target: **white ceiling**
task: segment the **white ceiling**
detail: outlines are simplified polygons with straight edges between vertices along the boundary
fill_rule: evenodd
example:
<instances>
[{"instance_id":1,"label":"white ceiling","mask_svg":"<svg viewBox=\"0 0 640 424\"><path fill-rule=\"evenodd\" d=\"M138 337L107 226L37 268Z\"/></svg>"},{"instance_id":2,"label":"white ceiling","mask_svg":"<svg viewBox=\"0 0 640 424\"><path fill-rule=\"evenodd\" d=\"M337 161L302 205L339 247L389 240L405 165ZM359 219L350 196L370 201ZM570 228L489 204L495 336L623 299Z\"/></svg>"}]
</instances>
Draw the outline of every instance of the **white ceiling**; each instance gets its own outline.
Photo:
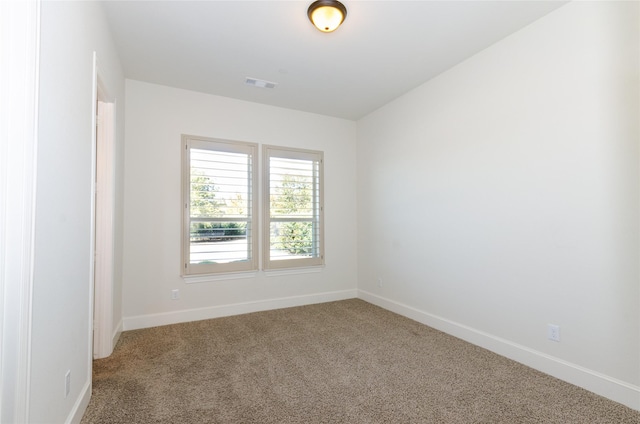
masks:
<instances>
[{"instance_id":1,"label":"white ceiling","mask_svg":"<svg viewBox=\"0 0 640 424\"><path fill-rule=\"evenodd\" d=\"M305 13L311 1L263 1L107 1L103 3L127 78L293 109L356 120L546 14L565 3L560 1L343 1L348 10L347 18L341 27L333 33L322 33L314 28ZM246 76L278 83L275 89L256 88L245 85Z\"/></svg>"}]
</instances>

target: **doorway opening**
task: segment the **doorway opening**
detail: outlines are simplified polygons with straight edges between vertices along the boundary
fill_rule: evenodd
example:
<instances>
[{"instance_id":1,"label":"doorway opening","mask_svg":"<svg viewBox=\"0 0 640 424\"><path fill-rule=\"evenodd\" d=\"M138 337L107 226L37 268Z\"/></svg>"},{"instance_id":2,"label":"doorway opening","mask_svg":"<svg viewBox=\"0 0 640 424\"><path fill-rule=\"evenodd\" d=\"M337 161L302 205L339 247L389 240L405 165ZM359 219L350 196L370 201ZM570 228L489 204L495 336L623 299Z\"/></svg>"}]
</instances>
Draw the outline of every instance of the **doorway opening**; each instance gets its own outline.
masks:
<instances>
[{"instance_id":1,"label":"doorway opening","mask_svg":"<svg viewBox=\"0 0 640 424\"><path fill-rule=\"evenodd\" d=\"M115 104L100 76L100 72L96 69L95 117L94 174L94 225L93 320L93 359L108 357L112 353L114 345L113 323L114 261L114 176L115 116Z\"/></svg>"}]
</instances>

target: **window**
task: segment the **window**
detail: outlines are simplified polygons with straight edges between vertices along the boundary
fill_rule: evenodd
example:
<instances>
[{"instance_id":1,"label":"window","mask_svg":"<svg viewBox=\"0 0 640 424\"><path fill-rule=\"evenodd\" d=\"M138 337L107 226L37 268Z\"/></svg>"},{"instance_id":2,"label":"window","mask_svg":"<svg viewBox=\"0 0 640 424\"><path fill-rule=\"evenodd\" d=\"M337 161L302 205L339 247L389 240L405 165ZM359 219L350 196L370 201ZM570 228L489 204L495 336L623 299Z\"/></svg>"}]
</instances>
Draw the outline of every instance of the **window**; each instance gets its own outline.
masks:
<instances>
[{"instance_id":1,"label":"window","mask_svg":"<svg viewBox=\"0 0 640 424\"><path fill-rule=\"evenodd\" d=\"M183 226L182 243L183 275L206 274L224 272L251 271L258 269L257 249L258 243L254 194L257 184L256 162L257 144L244 143L190 136L182 136L183 148Z\"/></svg>"},{"instance_id":2,"label":"window","mask_svg":"<svg viewBox=\"0 0 640 424\"><path fill-rule=\"evenodd\" d=\"M265 269L274 269L320 265L324 264L323 221L323 153L318 151L298 150L270 146L263 146L264 172L264 195L265 213L263 243L263 265Z\"/></svg>"}]
</instances>

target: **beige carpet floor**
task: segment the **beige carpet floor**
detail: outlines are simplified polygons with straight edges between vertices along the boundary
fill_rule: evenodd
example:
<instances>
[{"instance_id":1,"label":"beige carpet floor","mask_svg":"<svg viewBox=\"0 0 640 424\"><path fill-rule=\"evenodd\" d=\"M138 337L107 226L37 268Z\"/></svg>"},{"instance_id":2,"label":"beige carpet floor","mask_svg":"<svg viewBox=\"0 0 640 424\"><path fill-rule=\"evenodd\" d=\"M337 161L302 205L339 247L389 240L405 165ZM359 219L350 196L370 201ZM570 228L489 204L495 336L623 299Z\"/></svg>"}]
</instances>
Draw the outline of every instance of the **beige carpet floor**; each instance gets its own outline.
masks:
<instances>
[{"instance_id":1,"label":"beige carpet floor","mask_svg":"<svg viewBox=\"0 0 640 424\"><path fill-rule=\"evenodd\" d=\"M123 333L111 357L95 361L92 398L82 423L454 423L640 423L640 413L443 333L360 300L355 299L133 331Z\"/></svg>"}]
</instances>

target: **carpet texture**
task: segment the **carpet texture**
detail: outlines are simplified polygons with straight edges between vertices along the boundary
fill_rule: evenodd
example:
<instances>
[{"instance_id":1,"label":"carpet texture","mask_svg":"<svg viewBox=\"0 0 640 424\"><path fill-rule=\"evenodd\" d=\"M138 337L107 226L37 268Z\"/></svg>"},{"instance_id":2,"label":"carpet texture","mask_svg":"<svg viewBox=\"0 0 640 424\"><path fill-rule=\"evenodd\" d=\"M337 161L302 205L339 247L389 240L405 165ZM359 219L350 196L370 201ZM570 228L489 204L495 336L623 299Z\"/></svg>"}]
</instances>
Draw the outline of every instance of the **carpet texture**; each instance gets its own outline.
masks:
<instances>
[{"instance_id":1,"label":"carpet texture","mask_svg":"<svg viewBox=\"0 0 640 424\"><path fill-rule=\"evenodd\" d=\"M81 423L353 423L629 423L640 424L640 413L448 335L357 299L349 300L124 332L111 357L94 361L93 396Z\"/></svg>"}]
</instances>

